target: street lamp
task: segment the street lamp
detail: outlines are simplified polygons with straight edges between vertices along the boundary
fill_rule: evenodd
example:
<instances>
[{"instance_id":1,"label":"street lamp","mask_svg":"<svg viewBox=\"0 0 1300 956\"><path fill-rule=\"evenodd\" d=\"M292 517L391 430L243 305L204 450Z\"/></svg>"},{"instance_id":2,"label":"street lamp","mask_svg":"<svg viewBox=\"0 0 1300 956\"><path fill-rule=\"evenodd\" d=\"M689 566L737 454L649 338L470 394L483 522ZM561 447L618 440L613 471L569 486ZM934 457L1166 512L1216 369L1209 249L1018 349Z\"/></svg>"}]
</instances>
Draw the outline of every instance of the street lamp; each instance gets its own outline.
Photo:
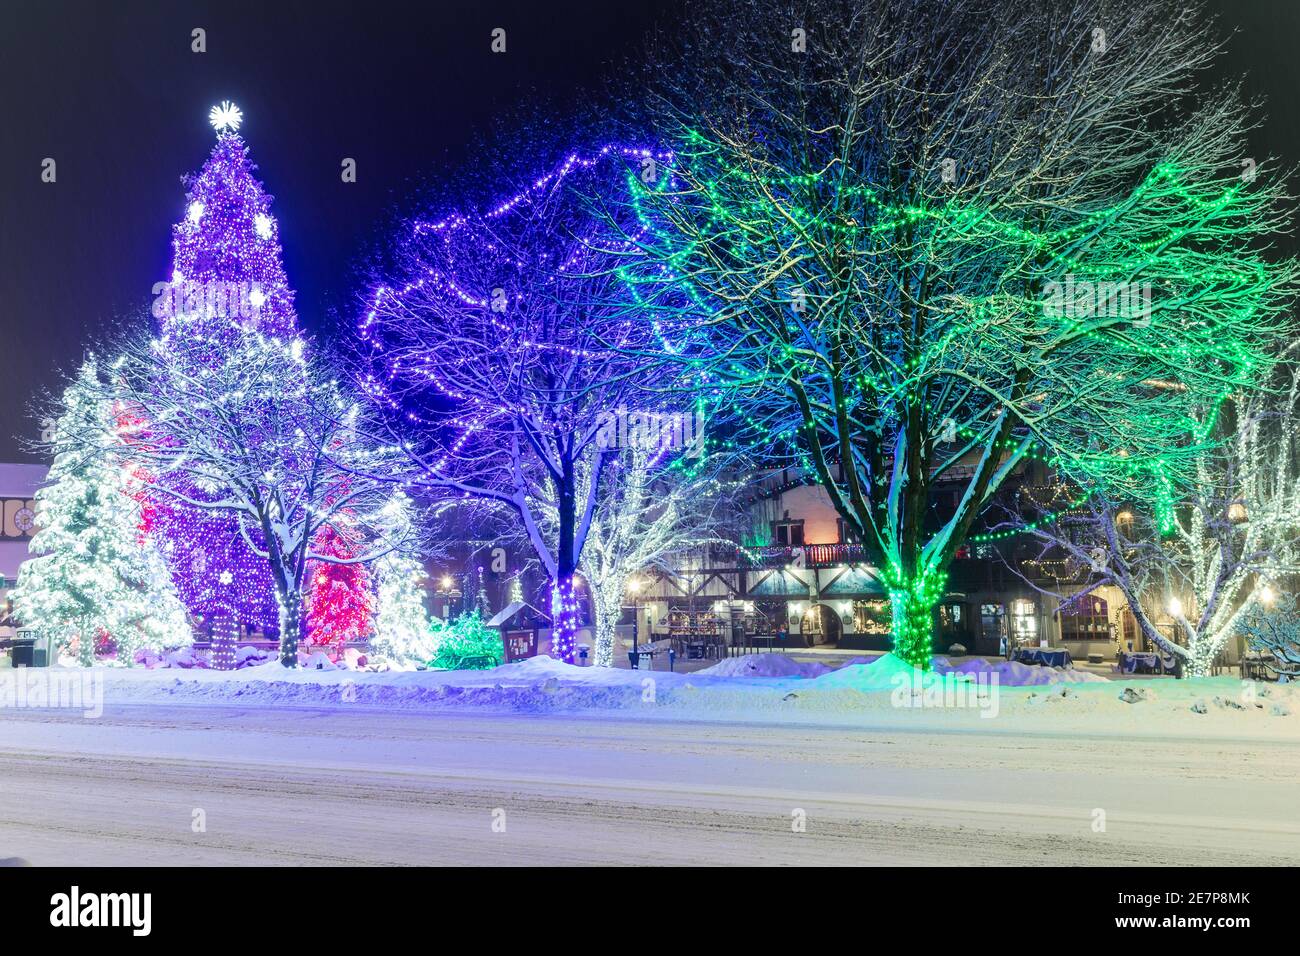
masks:
<instances>
[{"instance_id":1,"label":"street lamp","mask_svg":"<svg viewBox=\"0 0 1300 956\"><path fill-rule=\"evenodd\" d=\"M631 578L626 587L632 598L632 608L634 613L633 626L633 644L631 660L635 668L639 659L639 610L638 595L642 587L642 582L636 578Z\"/></svg>"},{"instance_id":2,"label":"street lamp","mask_svg":"<svg viewBox=\"0 0 1300 956\"><path fill-rule=\"evenodd\" d=\"M459 599L462 595L459 589L454 587L455 582L453 577L449 575L443 575L439 582L438 595L443 598L442 615L445 621L450 618L450 606L453 601Z\"/></svg>"}]
</instances>

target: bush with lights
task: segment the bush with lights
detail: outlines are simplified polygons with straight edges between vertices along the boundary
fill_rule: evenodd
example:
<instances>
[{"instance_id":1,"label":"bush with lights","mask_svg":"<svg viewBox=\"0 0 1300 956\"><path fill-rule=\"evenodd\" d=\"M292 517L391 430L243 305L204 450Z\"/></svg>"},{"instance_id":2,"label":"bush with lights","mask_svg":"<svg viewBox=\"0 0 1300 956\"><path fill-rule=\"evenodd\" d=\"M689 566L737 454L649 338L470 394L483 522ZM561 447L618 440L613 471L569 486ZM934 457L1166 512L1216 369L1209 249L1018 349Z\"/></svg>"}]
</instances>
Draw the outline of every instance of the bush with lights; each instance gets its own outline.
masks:
<instances>
[{"instance_id":1,"label":"bush with lights","mask_svg":"<svg viewBox=\"0 0 1300 956\"><path fill-rule=\"evenodd\" d=\"M441 669L485 669L501 665L504 661L504 651L501 635L497 629L487 627L478 611L474 610L448 622L436 619L431 624L430 631L437 649L429 665Z\"/></svg>"}]
</instances>

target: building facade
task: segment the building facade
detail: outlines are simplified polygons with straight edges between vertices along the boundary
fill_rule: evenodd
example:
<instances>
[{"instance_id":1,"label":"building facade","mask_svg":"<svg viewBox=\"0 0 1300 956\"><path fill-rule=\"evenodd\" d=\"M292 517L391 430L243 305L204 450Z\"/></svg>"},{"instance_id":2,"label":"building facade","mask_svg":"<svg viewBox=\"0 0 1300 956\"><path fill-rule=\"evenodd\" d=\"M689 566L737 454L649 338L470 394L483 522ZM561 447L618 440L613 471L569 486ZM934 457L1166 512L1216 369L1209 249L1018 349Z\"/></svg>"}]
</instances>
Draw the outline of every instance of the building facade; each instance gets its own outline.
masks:
<instances>
[{"instance_id":1,"label":"building facade","mask_svg":"<svg viewBox=\"0 0 1300 956\"><path fill-rule=\"evenodd\" d=\"M35 495L48 473L48 467L41 464L0 463L0 639L13 637L16 625L13 615L10 594L16 583L19 567L29 557L29 543L35 532Z\"/></svg>"},{"instance_id":2,"label":"building facade","mask_svg":"<svg viewBox=\"0 0 1300 956\"><path fill-rule=\"evenodd\" d=\"M796 649L823 647L882 651L890 648L890 605L861 545L851 541L825 490L795 469L768 473L755 483L746 505L750 540L735 545L715 546L680 555L669 569L645 571L646 585L631 599L642 630L655 638L708 639ZM1089 575L1062 567L1068 562L1044 559L1040 547L1016 535L991 536L978 524L969 544L960 550L949 571L947 591L936 612L935 652L1006 656L1019 646L1065 646L1076 659L1114 660L1119 650L1151 650L1118 588L1103 586L1087 591ZM1052 488L1052 477L1041 463L1029 462L1012 474L1004 494ZM953 507L963 487L959 481L936 492L936 520L943 520L945 500ZM1224 657L1239 658L1240 646L1233 646ZM1160 628L1173 635L1172 621L1164 621Z\"/></svg>"}]
</instances>

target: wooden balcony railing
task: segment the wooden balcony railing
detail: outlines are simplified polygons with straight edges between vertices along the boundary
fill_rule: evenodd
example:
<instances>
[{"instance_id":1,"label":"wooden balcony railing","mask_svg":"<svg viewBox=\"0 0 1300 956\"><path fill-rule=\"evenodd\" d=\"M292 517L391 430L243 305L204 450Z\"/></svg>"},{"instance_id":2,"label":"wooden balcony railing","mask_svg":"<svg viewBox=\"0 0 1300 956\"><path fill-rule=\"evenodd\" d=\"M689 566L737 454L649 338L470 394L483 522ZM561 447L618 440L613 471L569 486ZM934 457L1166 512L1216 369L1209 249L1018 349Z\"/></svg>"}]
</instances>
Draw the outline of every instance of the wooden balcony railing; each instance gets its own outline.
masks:
<instances>
[{"instance_id":1,"label":"wooden balcony railing","mask_svg":"<svg viewBox=\"0 0 1300 956\"><path fill-rule=\"evenodd\" d=\"M864 548L860 544L839 543L835 544L814 544L802 546L779 546L738 549L739 561L751 567L761 568L784 567L790 565L818 568L844 564L865 563L867 559Z\"/></svg>"}]
</instances>

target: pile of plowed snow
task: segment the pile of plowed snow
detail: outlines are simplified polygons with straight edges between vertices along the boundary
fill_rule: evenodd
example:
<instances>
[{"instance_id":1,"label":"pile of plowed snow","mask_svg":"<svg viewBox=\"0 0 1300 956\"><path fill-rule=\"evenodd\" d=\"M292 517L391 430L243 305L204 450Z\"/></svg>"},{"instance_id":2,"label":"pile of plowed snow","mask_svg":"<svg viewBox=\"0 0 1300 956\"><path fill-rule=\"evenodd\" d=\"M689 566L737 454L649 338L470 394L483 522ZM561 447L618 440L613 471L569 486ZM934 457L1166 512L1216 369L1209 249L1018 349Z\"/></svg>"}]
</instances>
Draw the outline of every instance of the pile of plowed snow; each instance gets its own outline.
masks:
<instances>
[{"instance_id":1,"label":"pile of plowed snow","mask_svg":"<svg viewBox=\"0 0 1300 956\"><path fill-rule=\"evenodd\" d=\"M936 657L932 665L938 673L971 674L998 673L998 684L1005 686L1031 686L1064 683L1083 683L1108 682L1107 678L1090 672L1076 669L1029 665L1019 662L1002 660L992 663L982 658L974 658L957 665L950 664L946 658Z\"/></svg>"},{"instance_id":2,"label":"pile of plowed snow","mask_svg":"<svg viewBox=\"0 0 1300 956\"><path fill-rule=\"evenodd\" d=\"M714 677L816 678L831 671L831 667L819 662L801 663L783 654L768 653L746 655L739 657L726 658L711 666L700 670L696 674Z\"/></svg>"},{"instance_id":3,"label":"pile of plowed snow","mask_svg":"<svg viewBox=\"0 0 1300 956\"><path fill-rule=\"evenodd\" d=\"M998 686L1032 686L1065 683L1107 682L1107 678L1084 671L1031 665L1002 660L993 663L978 657L954 666L946 657L934 657L932 664L933 672L942 675L967 675L971 678L991 682L995 673ZM915 668L890 653L868 663L850 664L816 678L811 682L818 688L843 688L861 691L889 690L913 680Z\"/></svg>"}]
</instances>

